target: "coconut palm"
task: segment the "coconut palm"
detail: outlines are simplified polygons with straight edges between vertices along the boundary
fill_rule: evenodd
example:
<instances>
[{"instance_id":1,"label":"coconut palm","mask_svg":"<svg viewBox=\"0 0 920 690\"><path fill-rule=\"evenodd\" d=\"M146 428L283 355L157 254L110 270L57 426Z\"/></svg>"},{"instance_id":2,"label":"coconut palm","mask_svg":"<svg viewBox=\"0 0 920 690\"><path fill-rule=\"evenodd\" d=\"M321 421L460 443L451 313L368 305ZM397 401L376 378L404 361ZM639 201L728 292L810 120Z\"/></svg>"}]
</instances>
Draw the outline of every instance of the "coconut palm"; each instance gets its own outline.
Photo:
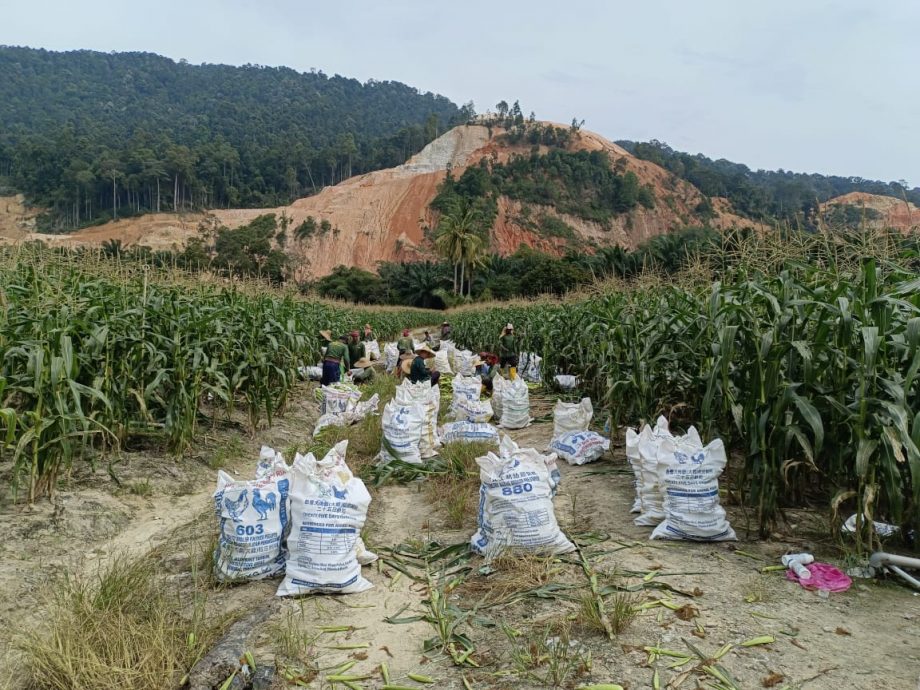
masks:
<instances>
[{"instance_id":1,"label":"coconut palm","mask_svg":"<svg viewBox=\"0 0 920 690\"><path fill-rule=\"evenodd\" d=\"M478 256L481 251L482 240L477 231L480 221L480 213L473 207L463 208L459 205L455 205L440 218L434 239L435 245L440 255L452 264L454 269L453 288L455 294L462 293L463 289L466 267L470 265L469 256Z\"/></svg>"}]
</instances>

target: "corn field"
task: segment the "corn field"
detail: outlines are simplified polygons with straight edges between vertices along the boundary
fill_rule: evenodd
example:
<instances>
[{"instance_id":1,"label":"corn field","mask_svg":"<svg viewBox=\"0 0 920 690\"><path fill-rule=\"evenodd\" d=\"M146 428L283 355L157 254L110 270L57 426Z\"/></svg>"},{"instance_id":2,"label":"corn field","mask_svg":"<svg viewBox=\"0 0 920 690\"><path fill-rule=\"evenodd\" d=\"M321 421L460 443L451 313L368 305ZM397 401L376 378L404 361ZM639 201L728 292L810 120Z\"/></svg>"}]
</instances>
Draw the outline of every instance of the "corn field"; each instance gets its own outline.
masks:
<instances>
[{"instance_id":1,"label":"corn field","mask_svg":"<svg viewBox=\"0 0 920 690\"><path fill-rule=\"evenodd\" d=\"M77 457L93 461L122 447L128 439L145 436L162 441L172 453L180 454L190 446L200 419L230 414L237 407L246 411L251 428L283 411L300 365L314 364L320 357L319 329L329 328L336 334L371 323L379 336L390 336L403 327L436 323L440 315L417 310L360 310L237 286L213 285L151 271L145 267L30 248L1 250L0 265L0 473L9 476L14 491L26 486L29 500L54 491L60 473L70 468Z\"/></svg>"},{"instance_id":2,"label":"corn field","mask_svg":"<svg viewBox=\"0 0 920 690\"><path fill-rule=\"evenodd\" d=\"M563 372L579 375L589 393L609 412L614 437L624 428L665 414L680 425L696 424L707 436L720 436L735 450L737 487L762 536L768 534L787 506L823 504L831 508L834 528L852 512L857 512L859 548L873 545L871 519L884 520L920 532L920 285L911 255L902 262L859 257L845 263L785 261L773 275L736 268L714 281L684 287L672 281L614 289L565 303L540 302L462 311L452 316L455 340L472 348L494 348L502 325L514 322L523 349L544 356L544 378Z\"/></svg>"}]
</instances>

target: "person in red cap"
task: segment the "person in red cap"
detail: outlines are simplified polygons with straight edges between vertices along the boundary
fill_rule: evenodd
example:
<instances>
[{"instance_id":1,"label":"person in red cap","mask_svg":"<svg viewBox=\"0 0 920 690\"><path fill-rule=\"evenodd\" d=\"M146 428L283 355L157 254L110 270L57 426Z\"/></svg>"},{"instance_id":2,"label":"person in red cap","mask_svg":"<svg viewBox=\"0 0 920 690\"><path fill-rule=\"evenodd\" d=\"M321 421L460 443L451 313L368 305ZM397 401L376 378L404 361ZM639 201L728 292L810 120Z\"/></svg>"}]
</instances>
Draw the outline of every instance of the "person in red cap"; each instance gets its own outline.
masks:
<instances>
[{"instance_id":1,"label":"person in red cap","mask_svg":"<svg viewBox=\"0 0 920 690\"><path fill-rule=\"evenodd\" d=\"M349 355L349 359L352 363L362 359L366 358L366 348L364 343L361 339L360 331L354 330L350 332L348 344Z\"/></svg>"},{"instance_id":2,"label":"person in red cap","mask_svg":"<svg viewBox=\"0 0 920 690\"><path fill-rule=\"evenodd\" d=\"M410 354L414 354L414 344L409 329L404 329L402 332L402 337L396 342L400 355Z\"/></svg>"}]
</instances>

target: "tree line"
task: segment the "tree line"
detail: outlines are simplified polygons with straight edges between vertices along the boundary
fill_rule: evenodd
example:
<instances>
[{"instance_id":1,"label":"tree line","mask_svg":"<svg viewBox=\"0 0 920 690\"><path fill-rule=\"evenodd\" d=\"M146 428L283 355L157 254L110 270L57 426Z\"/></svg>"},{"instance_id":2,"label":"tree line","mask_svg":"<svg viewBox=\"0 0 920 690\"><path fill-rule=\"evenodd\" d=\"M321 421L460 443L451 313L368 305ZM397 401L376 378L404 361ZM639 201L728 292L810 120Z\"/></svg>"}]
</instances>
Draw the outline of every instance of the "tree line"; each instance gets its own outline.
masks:
<instances>
[{"instance_id":1,"label":"tree line","mask_svg":"<svg viewBox=\"0 0 920 690\"><path fill-rule=\"evenodd\" d=\"M213 207L261 207L281 205L358 173L398 165L454 124L469 120L474 113L472 104L459 108L446 98L391 81L360 82L337 75L261 66L193 65L147 53L54 52L0 45L0 185L23 192L31 203L51 208L42 219L42 230L60 231L150 211L177 211Z\"/></svg>"},{"instance_id":2,"label":"tree line","mask_svg":"<svg viewBox=\"0 0 920 690\"><path fill-rule=\"evenodd\" d=\"M856 177L847 177L777 171L753 170L742 164L721 159L713 160L701 154L690 154L674 150L663 142L653 140L649 142L617 141L617 143L638 157L655 163L694 185L707 197L720 196L729 200L737 212L750 218L765 221L782 221L803 229L816 230L819 204L837 196L856 191L898 197L920 205L920 187L910 188L905 181L882 182Z\"/></svg>"}]
</instances>

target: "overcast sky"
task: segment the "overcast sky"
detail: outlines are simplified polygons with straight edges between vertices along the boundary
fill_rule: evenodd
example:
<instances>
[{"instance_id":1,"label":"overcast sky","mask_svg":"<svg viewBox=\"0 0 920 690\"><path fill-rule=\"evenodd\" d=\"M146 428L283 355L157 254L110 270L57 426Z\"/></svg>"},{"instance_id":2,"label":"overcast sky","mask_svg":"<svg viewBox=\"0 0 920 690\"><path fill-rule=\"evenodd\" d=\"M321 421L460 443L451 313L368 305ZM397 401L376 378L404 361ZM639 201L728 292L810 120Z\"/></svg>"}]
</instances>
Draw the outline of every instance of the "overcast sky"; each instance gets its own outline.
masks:
<instances>
[{"instance_id":1,"label":"overcast sky","mask_svg":"<svg viewBox=\"0 0 920 690\"><path fill-rule=\"evenodd\" d=\"M827 173L920 183L920 2L914 0L776 0L749 2L735 0L551 1L340 0L336 3L299 0L160 0L152 3L105 0L1 0L0 43L60 50L86 48L107 51L149 51L198 63L286 65L304 71L314 68L360 79L396 80L447 96L459 104L473 99L480 113L501 100L519 99L525 114L533 110L539 118L569 123L574 115L586 121L585 127L612 139L663 140L675 148L745 163L751 167Z\"/></svg>"}]
</instances>

